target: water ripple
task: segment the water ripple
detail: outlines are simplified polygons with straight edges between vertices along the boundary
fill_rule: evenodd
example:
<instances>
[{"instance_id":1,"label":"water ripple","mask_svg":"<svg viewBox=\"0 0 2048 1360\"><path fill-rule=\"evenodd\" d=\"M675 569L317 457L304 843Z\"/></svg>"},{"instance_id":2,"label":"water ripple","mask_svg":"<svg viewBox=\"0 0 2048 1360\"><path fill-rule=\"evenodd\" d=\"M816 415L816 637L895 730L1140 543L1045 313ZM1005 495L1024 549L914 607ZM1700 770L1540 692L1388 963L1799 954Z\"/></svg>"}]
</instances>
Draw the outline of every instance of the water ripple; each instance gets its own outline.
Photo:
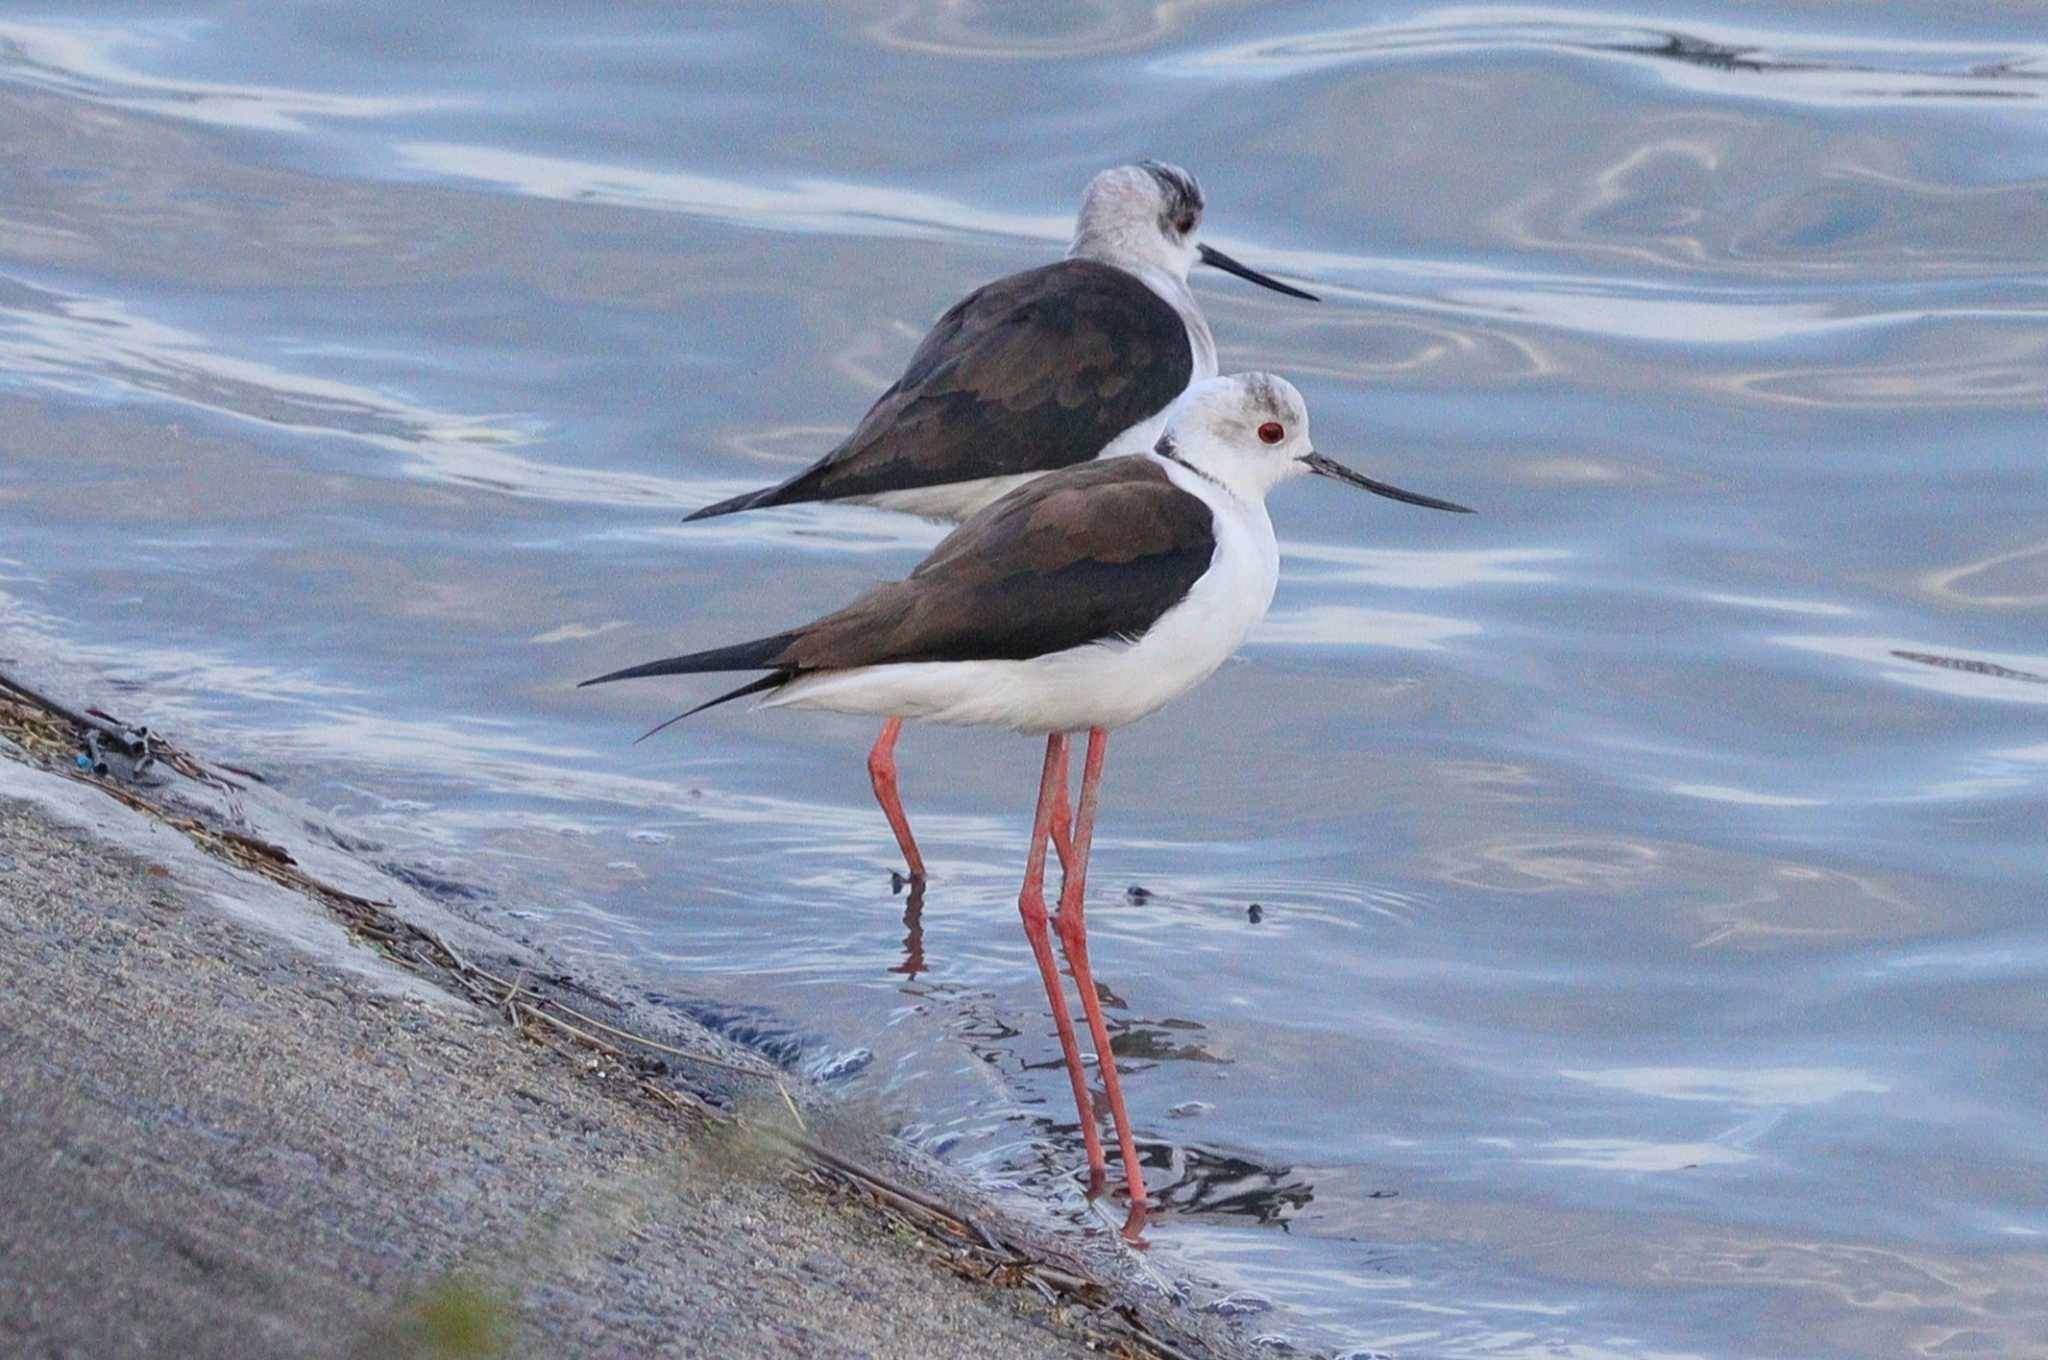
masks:
<instances>
[{"instance_id":1,"label":"water ripple","mask_svg":"<svg viewBox=\"0 0 2048 1360\"><path fill-rule=\"evenodd\" d=\"M1593 19L1573 10L1535 7L1438 7L1401 20L1267 38L1171 57L1153 64L1160 74L1239 80L1292 77L1347 66L1423 58L1440 60L1526 50L1617 62L1695 94L1851 106L1878 100L2031 100L2040 98L2048 75L2048 49L2037 41L1977 42L1859 37L1714 24L1683 31Z\"/></svg>"},{"instance_id":2,"label":"water ripple","mask_svg":"<svg viewBox=\"0 0 2048 1360\"><path fill-rule=\"evenodd\" d=\"M217 43L221 37L213 24L189 20L133 22L119 27L33 22L0 18L0 81L121 109L209 125L272 132L305 133L317 119L390 120L457 106L463 101L441 96L387 96L315 92L284 87L186 80L152 75L129 64L122 57L132 51Z\"/></svg>"}]
</instances>

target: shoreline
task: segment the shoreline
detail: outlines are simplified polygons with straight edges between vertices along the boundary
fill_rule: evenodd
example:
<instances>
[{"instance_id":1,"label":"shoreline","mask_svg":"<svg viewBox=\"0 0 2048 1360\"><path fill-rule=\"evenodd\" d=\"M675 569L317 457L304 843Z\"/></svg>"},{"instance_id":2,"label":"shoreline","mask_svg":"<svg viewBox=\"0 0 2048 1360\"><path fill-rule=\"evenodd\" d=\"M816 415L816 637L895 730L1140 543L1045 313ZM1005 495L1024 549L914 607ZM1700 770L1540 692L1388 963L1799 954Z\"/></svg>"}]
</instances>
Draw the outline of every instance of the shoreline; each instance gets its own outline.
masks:
<instances>
[{"instance_id":1,"label":"shoreline","mask_svg":"<svg viewBox=\"0 0 2048 1360\"><path fill-rule=\"evenodd\" d=\"M156 738L124 755L135 730L0 679L0 963L15 981L0 998L0 1171L13 1207L0 1231L0 1341L27 1354L437 1356L588 1354L1225 1357L1249 1353L1233 1330L1171 1298L1139 1256L1106 1240L1017 1220L893 1142L874 1118L821 1099L750 1051L668 1014L657 1027L530 948L456 915L318 838L302 810L251 772L217 766ZM83 726L96 734L103 773L76 767Z\"/></svg>"}]
</instances>

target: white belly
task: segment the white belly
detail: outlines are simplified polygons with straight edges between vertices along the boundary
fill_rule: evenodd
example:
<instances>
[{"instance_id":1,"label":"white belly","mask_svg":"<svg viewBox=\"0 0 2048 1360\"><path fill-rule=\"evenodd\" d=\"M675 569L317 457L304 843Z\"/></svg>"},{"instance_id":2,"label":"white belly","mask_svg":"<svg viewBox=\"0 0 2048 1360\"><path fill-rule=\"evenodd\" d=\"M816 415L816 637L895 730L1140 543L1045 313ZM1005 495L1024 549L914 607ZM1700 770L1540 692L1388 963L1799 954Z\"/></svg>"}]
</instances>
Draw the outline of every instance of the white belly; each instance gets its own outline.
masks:
<instances>
[{"instance_id":1,"label":"white belly","mask_svg":"<svg viewBox=\"0 0 2048 1360\"><path fill-rule=\"evenodd\" d=\"M860 504L941 521L958 522L965 520L1011 491L1044 474L1028 473L941 484L846 498L841 503Z\"/></svg>"},{"instance_id":2,"label":"white belly","mask_svg":"<svg viewBox=\"0 0 2048 1360\"><path fill-rule=\"evenodd\" d=\"M847 497L841 503L861 504L942 521L962 522L1013 490L1045 474L1034 472L877 493L869 496ZM1146 420L1133 425L1112 439L1096 456L1106 458L1151 451L1164 427L1168 411L1162 410Z\"/></svg>"}]
</instances>

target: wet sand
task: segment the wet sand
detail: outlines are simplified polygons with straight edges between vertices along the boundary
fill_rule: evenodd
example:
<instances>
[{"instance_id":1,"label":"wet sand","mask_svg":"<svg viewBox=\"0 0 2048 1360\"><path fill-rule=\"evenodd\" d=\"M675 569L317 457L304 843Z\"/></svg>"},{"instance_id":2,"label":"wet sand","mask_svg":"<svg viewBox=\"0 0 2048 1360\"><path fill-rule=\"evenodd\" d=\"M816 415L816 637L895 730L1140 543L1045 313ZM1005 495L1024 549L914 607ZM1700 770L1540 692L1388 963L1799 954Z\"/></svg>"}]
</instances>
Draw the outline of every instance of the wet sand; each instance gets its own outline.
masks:
<instances>
[{"instance_id":1,"label":"wet sand","mask_svg":"<svg viewBox=\"0 0 2048 1360\"><path fill-rule=\"evenodd\" d=\"M695 1123L644 1098L638 1068L591 1050L544 1043L341 931L327 903L204 853L185 830L47 768L54 753L0 740L0 1082L0 1352L39 1356L451 1356L540 1355L1062 1356L1088 1353L1105 1335L1086 1309L950 1274L944 1248L866 1198L828 1184L729 1125ZM1180 1334L1181 1353L1228 1353L1229 1342Z\"/></svg>"}]
</instances>

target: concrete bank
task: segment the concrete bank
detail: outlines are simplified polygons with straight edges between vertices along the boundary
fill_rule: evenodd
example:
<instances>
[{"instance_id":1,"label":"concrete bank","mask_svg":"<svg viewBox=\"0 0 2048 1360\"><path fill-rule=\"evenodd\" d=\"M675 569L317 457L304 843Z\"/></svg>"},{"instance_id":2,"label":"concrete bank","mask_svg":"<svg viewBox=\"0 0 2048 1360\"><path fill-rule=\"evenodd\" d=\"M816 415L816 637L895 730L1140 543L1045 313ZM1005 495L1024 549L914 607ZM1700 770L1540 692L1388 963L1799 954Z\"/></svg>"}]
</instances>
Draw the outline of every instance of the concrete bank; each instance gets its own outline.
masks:
<instances>
[{"instance_id":1,"label":"concrete bank","mask_svg":"<svg viewBox=\"0 0 2048 1360\"><path fill-rule=\"evenodd\" d=\"M882 1138L814 1109L803 1137L849 1165L888 1166L880 1189L771 1137L775 1085L712 1067L709 1076L553 1020L545 961L516 955L473 924L431 919L426 928L465 964L486 957L519 981L533 1008L495 1006L423 963L404 967L406 925L336 914L338 901L378 885L360 878L335 897L294 886L266 855L313 874L326 851L269 839L288 818L261 814L275 795L240 781L172 778L164 790L67 775L75 733L32 706L0 698L0 1289L0 1354L35 1356L1032 1356L1235 1354L1237 1341L1118 1269L1116 1248L1056 1242L896 1163ZM249 831L230 841L204 804L224 797ZM672 1044L718 1054L716 1036L666 1035ZM586 991L575 1015L623 1019ZM378 910L432 913L395 890ZM957 1222L918 1206L945 1199Z\"/></svg>"}]
</instances>

